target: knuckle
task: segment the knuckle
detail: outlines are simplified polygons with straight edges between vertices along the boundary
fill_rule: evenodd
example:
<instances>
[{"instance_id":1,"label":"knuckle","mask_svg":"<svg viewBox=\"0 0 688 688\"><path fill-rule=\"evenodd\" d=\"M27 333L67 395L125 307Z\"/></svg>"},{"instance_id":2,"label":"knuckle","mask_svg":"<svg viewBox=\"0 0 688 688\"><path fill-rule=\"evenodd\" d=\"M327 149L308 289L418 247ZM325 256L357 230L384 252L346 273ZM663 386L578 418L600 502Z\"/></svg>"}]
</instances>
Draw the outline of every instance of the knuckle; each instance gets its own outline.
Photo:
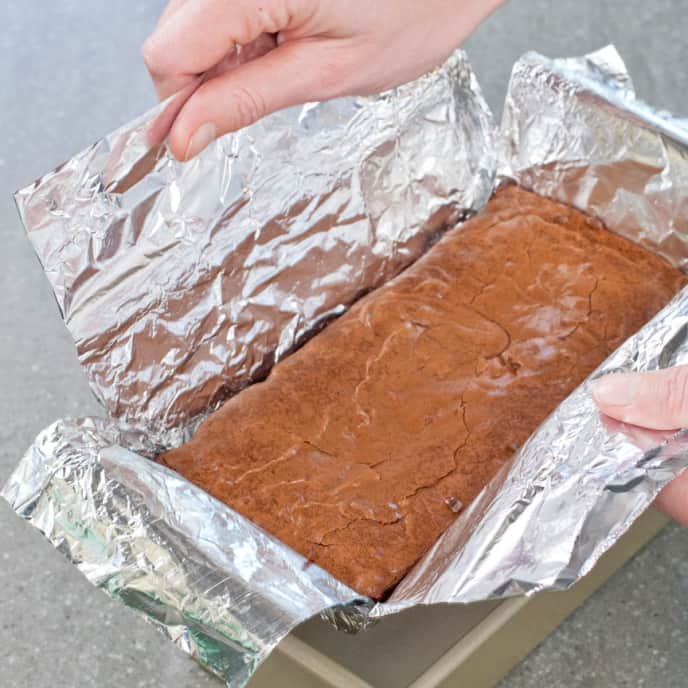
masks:
<instances>
[{"instance_id":1,"label":"knuckle","mask_svg":"<svg viewBox=\"0 0 688 688\"><path fill-rule=\"evenodd\" d=\"M291 4L290 0L272 0L267 6L260 2L257 7L262 31L268 33L276 33L288 26L291 18Z\"/></svg>"},{"instance_id":2,"label":"knuckle","mask_svg":"<svg viewBox=\"0 0 688 688\"><path fill-rule=\"evenodd\" d=\"M234 93L234 107L237 114L238 124L237 128L241 128L253 123L267 114L267 107L263 98L254 90L244 87L238 87Z\"/></svg>"},{"instance_id":3,"label":"knuckle","mask_svg":"<svg viewBox=\"0 0 688 688\"><path fill-rule=\"evenodd\" d=\"M157 75L163 72L162 54L157 45L157 43L151 35L144 43L141 49L141 54L144 62L149 72L153 75Z\"/></svg>"}]
</instances>

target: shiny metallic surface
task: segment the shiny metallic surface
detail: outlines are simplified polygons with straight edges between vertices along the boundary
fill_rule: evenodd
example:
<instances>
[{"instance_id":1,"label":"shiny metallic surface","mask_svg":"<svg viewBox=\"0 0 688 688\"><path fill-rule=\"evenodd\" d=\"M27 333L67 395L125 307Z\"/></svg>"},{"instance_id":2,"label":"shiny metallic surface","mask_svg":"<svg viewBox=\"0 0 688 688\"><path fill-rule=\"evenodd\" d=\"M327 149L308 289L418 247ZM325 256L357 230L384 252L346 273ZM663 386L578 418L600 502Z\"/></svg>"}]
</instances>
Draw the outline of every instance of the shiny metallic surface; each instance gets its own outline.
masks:
<instances>
[{"instance_id":1,"label":"shiny metallic surface","mask_svg":"<svg viewBox=\"0 0 688 688\"><path fill-rule=\"evenodd\" d=\"M17 195L20 209L97 393L115 419L61 420L40 434L2 492L16 511L40 530L96 584L158 624L172 640L233 686L243 686L261 659L294 625L320 611L348 632L415 604L458 603L567 587L585 574L671 479L688 465L688 437L637 430L601 418L589 396L590 379L563 403L382 604L370 604L246 520L166 469L142 458L184 437L167 431L253 379L330 316L342 311L359 293L385 281L418 255L447 223L480 206L492 190L495 155L489 114L460 55L447 68L380 99L340 101L277 115L272 127L223 140L197 162L183 168L162 151L150 156L145 131L150 115L108 137ZM502 175L601 216L611 229L637 240L686 268L685 207L680 198L688 173L683 123L636 102L623 63L612 48L578 60L549 61L531 54L516 64L506 104L499 157ZM686 290L594 373L653 369L688 361L688 294Z\"/></svg>"},{"instance_id":2,"label":"shiny metallic surface","mask_svg":"<svg viewBox=\"0 0 688 688\"><path fill-rule=\"evenodd\" d=\"M581 208L603 220L609 228L662 255L679 267L688 268L688 202L685 191L688 180L688 122L655 110L635 99L630 79L618 54L610 46L579 60L574 59L549 61L534 53L528 54L514 66L504 110L500 146L500 172L539 193Z\"/></svg>"},{"instance_id":3,"label":"shiny metallic surface","mask_svg":"<svg viewBox=\"0 0 688 688\"><path fill-rule=\"evenodd\" d=\"M37 438L4 489L5 499L75 563L93 583L158 625L175 643L232 686L242 686L274 645L298 623L327 608L346 625L367 617L369 603L240 516L168 470L143 458L184 440L204 412L222 398L265 374L272 364L362 294L388 280L425 251L445 229L483 206L493 187L496 167L493 120L463 54L458 51L445 65L413 83L375 98L341 100L283 111L239 133L222 138L191 164L179 164L150 136L179 104L173 99L113 133L15 195L21 216L51 285L93 389L112 419L60 420Z\"/></svg>"},{"instance_id":4,"label":"shiny metallic surface","mask_svg":"<svg viewBox=\"0 0 688 688\"><path fill-rule=\"evenodd\" d=\"M77 566L92 583L155 623L180 647L232 686L243 686L267 654L297 624L326 608L356 601L357 594L173 472L134 453L146 449L145 435L121 430L115 422L102 419L60 420L41 433L4 489L3 496Z\"/></svg>"},{"instance_id":5,"label":"shiny metallic surface","mask_svg":"<svg viewBox=\"0 0 688 688\"><path fill-rule=\"evenodd\" d=\"M417 81L374 98L344 99L287 109L215 142L198 159L186 164L176 162L165 148L149 147L150 135L176 106L174 100L116 131L17 194L17 203L31 241L49 279L96 396L111 415L141 427L163 429L184 424L269 371L269 367L362 294L390 279L415 259L449 226L484 203L492 188L495 167L492 118L462 53L457 52L445 65Z\"/></svg>"},{"instance_id":6,"label":"shiny metallic surface","mask_svg":"<svg viewBox=\"0 0 688 688\"><path fill-rule=\"evenodd\" d=\"M688 466L688 443L681 432L674 437L623 426L601 417L589 393L590 380L606 372L649 370L688 362L688 290L684 290L659 314L611 356L583 385L564 401L516 455L511 465L500 473L396 588L388 602L372 609L371 616L381 616L418 604L464 602L566 588L583 576L652 501L662 486ZM685 270L688 265L688 205L683 191L688 180L688 125L635 100L631 80L617 51L611 46L582 58L550 60L536 54L526 54L514 67L506 100L499 146L500 174L542 194L572 204L603 219L609 228L661 254Z\"/></svg>"}]
</instances>

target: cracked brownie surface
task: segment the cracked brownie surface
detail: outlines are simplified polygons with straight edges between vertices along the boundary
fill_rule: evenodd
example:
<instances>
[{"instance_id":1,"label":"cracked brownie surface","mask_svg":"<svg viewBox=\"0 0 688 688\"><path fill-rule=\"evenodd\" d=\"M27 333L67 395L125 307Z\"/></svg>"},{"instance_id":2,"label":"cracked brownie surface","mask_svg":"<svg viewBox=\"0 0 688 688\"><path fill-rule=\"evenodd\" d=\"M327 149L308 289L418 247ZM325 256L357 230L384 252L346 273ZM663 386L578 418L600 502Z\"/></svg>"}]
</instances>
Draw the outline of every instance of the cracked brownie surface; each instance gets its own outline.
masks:
<instances>
[{"instance_id":1,"label":"cracked brownie surface","mask_svg":"<svg viewBox=\"0 0 688 688\"><path fill-rule=\"evenodd\" d=\"M296 352L275 366L267 379L239 393L205 421L190 442L158 459L270 532L358 592L379 600L395 585L555 407L625 339L636 331L686 283L683 275L658 256L605 230L599 220L511 185L498 191L483 213L448 234L420 260L387 285L366 296Z\"/></svg>"}]
</instances>

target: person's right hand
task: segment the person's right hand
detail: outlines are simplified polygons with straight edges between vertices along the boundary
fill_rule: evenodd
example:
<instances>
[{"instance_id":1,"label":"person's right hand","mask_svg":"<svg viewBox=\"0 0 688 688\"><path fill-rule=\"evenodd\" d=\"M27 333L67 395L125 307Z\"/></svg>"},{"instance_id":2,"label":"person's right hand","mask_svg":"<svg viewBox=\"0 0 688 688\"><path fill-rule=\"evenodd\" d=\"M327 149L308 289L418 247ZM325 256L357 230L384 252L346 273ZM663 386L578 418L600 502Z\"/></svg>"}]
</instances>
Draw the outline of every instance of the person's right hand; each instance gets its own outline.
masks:
<instances>
[{"instance_id":1,"label":"person's right hand","mask_svg":"<svg viewBox=\"0 0 688 688\"><path fill-rule=\"evenodd\" d=\"M441 63L502 0L342 0L171 0L157 27L143 46L143 55L161 100L187 87L203 73L204 81L185 103L173 123L168 137L171 150L180 161L193 157L218 136L243 127L272 112L291 105L345 95L369 95L414 79ZM237 66L234 49L241 45L250 58Z\"/></svg>"},{"instance_id":2,"label":"person's right hand","mask_svg":"<svg viewBox=\"0 0 688 688\"><path fill-rule=\"evenodd\" d=\"M600 409L606 415L624 423L655 430L674 430L688 427L688 366L684 365L650 372L610 374L597 380L593 386L592 395ZM657 497L656 506L665 513L683 525L688 527L688 470L667 485Z\"/></svg>"}]
</instances>

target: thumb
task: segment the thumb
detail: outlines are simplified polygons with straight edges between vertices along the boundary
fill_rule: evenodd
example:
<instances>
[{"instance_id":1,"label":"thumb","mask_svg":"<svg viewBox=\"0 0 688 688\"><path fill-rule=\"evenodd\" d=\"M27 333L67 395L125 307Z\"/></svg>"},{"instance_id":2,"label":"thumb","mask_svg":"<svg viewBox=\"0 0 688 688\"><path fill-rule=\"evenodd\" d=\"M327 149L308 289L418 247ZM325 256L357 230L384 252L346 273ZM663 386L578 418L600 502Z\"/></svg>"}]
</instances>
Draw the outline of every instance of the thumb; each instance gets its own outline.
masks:
<instances>
[{"instance_id":1,"label":"thumb","mask_svg":"<svg viewBox=\"0 0 688 688\"><path fill-rule=\"evenodd\" d=\"M677 367L644 373L624 373L607 375L593 383L592 395L602 412L618 420L635 425L658 430L667 430L688 427L688 364Z\"/></svg>"},{"instance_id":2,"label":"thumb","mask_svg":"<svg viewBox=\"0 0 688 688\"><path fill-rule=\"evenodd\" d=\"M684 472L663 488L655 501L655 506L682 525L688 527L688 472Z\"/></svg>"},{"instance_id":3,"label":"thumb","mask_svg":"<svg viewBox=\"0 0 688 688\"><path fill-rule=\"evenodd\" d=\"M188 160L198 154L215 138L247 126L275 111L296 104L323 99L342 93L344 68L331 58L328 62L328 48L311 44L285 43L264 55L223 73L203 83L188 100L177 117L169 135L169 143L173 154L180 160Z\"/></svg>"}]
</instances>

